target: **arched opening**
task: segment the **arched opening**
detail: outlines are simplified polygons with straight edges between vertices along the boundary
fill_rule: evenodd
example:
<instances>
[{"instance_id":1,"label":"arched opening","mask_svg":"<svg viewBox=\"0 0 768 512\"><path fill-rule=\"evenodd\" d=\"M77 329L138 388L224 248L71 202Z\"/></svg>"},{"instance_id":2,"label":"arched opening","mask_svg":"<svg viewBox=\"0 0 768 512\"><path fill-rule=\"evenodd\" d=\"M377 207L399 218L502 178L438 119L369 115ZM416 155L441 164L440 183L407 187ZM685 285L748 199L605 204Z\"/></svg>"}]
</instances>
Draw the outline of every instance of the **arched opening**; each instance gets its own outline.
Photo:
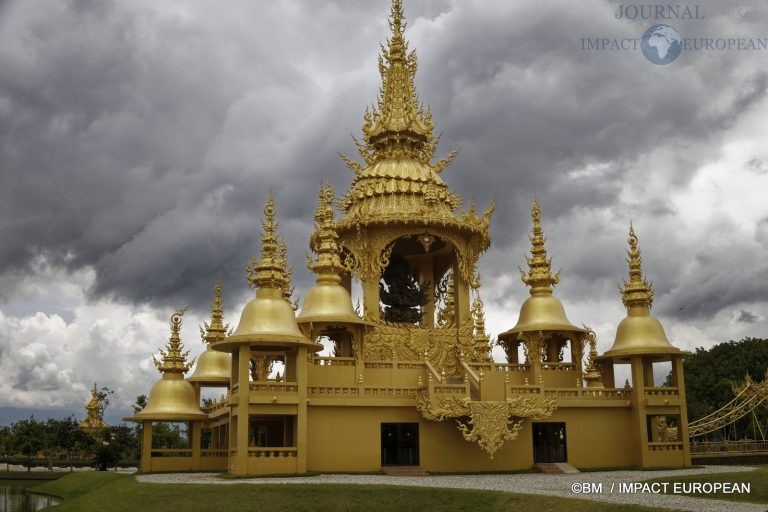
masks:
<instances>
[{"instance_id":1,"label":"arched opening","mask_svg":"<svg viewBox=\"0 0 768 512\"><path fill-rule=\"evenodd\" d=\"M378 285L381 318L389 323L416 325L421 327L450 326L456 323L456 295L457 283L456 274L457 259L455 249L451 243L437 236L427 233L402 236L388 246L383 257L387 264L383 269Z\"/></svg>"}]
</instances>

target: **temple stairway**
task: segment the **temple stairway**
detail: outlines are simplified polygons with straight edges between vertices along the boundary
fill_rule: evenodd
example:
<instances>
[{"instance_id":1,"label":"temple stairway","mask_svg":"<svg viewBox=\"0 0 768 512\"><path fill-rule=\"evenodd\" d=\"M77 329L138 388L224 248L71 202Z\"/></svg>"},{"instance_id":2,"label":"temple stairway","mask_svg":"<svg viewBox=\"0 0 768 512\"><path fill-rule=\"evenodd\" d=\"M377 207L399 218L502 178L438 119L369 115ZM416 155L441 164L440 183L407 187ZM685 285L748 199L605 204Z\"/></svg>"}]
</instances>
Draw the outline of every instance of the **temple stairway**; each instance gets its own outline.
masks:
<instances>
[{"instance_id":1,"label":"temple stairway","mask_svg":"<svg viewBox=\"0 0 768 512\"><path fill-rule=\"evenodd\" d=\"M386 475L391 476L424 477L429 475L421 466L385 466L381 469Z\"/></svg>"},{"instance_id":2,"label":"temple stairway","mask_svg":"<svg viewBox=\"0 0 768 512\"><path fill-rule=\"evenodd\" d=\"M576 474L581 472L574 467L567 463L538 463L534 464L534 468L545 474Z\"/></svg>"}]
</instances>

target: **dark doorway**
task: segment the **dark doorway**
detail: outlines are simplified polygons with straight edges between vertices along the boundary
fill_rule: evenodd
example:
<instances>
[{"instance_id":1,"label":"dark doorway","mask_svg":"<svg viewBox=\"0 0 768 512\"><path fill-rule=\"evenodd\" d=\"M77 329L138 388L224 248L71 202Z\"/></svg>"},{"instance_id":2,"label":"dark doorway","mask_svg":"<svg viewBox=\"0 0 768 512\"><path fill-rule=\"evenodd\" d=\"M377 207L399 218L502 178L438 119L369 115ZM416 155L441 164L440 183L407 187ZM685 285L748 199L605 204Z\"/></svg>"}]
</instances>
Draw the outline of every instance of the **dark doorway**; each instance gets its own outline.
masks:
<instances>
[{"instance_id":1,"label":"dark doorway","mask_svg":"<svg viewBox=\"0 0 768 512\"><path fill-rule=\"evenodd\" d=\"M381 426L381 442L382 466L419 466L419 449L418 436L419 432L417 423L383 423Z\"/></svg>"},{"instance_id":2,"label":"dark doorway","mask_svg":"<svg viewBox=\"0 0 768 512\"><path fill-rule=\"evenodd\" d=\"M566 423L533 423L534 463L544 463L567 462Z\"/></svg>"}]
</instances>

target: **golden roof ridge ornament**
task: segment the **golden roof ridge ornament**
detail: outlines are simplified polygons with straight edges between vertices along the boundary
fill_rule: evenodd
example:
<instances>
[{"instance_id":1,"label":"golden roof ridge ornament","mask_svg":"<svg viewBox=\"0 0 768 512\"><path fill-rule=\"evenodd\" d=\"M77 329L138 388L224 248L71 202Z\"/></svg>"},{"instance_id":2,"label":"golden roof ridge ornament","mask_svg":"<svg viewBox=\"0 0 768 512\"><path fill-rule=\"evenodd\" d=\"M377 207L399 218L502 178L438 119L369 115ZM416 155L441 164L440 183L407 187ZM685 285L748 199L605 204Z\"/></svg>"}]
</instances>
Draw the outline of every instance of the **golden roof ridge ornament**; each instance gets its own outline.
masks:
<instances>
[{"instance_id":1,"label":"golden roof ridge ornament","mask_svg":"<svg viewBox=\"0 0 768 512\"><path fill-rule=\"evenodd\" d=\"M526 258L530 271L526 274L520 267L519 269L523 283L531 287L530 293L544 292L548 289L551 294L552 287L558 283L560 274L559 270L554 276L551 272L551 258L547 258L547 253L545 247L546 238L543 234L541 223L541 208L538 199L534 199L531 209L531 216L533 223L529 239L532 245L530 250L531 256Z\"/></svg>"},{"instance_id":2,"label":"golden roof ridge ornament","mask_svg":"<svg viewBox=\"0 0 768 512\"><path fill-rule=\"evenodd\" d=\"M166 343L165 350L160 349L161 358L159 360L153 355L153 362L161 373L177 373L182 374L187 372L194 364L194 358L187 360L189 350L183 351L184 348L180 336L180 329L183 315L188 307L186 306L177 310L170 318L171 335L168 342Z\"/></svg>"},{"instance_id":3,"label":"golden roof ridge ornament","mask_svg":"<svg viewBox=\"0 0 768 512\"><path fill-rule=\"evenodd\" d=\"M223 323L223 314L222 297L223 285L220 279L216 282L214 289L214 296L211 307L211 319L210 323L204 322L200 329L201 336L204 343L209 343L223 340L230 326Z\"/></svg>"},{"instance_id":4,"label":"golden roof ridge ornament","mask_svg":"<svg viewBox=\"0 0 768 512\"><path fill-rule=\"evenodd\" d=\"M642 266L642 260L638 244L638 239L634 231L633 225L630 222L629 236L628 241L630 248L627 252L628 256L627 262L629 265L629 280L624 282L623 287L620 287L620 292L622 296L622 301L627 309L641 307L651 309L653 298L653 292L652 285L643 277Z\"/></svg>"},{"instance_id":5,"label":"golden roof ridge ornament","mask_svg":"<svg viewBox=\"0 0 768 512\"><path fill-rule=\"evenodd\" d=\"M287 276L285 256L286 252L285 243L279 235L274 196L270 190L267 202L263 210L266 219L262 221L262 230L261 239L262 243L259 261L252 257L245 268L250 287L257 288L275 288L280 289L290 296L290 283Z\"/></svg>"}]
</instances>

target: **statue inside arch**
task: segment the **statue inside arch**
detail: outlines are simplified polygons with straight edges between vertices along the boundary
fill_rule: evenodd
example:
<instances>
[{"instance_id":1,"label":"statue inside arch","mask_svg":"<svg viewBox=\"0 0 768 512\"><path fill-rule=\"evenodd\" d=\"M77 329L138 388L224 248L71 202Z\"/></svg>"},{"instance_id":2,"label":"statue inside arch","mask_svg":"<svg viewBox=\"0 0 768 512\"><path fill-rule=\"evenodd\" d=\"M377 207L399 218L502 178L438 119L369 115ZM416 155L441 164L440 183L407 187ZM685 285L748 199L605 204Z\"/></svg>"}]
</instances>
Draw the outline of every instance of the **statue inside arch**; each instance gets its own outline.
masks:
<instances>
[{"instance_id":1,"label":"statue inside arch","mask_svg":"<svg viewBox=\"0 0 768 512\"><path fill-rule=\"evenodd\" d=\"M413 274L406 258L398 254L393 254L388 265L385 269L379 282L380 300L383 305L383 318L386 322L395 323L405 323L416 324L421 321L423 314L422 308L429 300L428 291L431 285L426 282L419 282Z\"/></svg>"}]
</instances>

